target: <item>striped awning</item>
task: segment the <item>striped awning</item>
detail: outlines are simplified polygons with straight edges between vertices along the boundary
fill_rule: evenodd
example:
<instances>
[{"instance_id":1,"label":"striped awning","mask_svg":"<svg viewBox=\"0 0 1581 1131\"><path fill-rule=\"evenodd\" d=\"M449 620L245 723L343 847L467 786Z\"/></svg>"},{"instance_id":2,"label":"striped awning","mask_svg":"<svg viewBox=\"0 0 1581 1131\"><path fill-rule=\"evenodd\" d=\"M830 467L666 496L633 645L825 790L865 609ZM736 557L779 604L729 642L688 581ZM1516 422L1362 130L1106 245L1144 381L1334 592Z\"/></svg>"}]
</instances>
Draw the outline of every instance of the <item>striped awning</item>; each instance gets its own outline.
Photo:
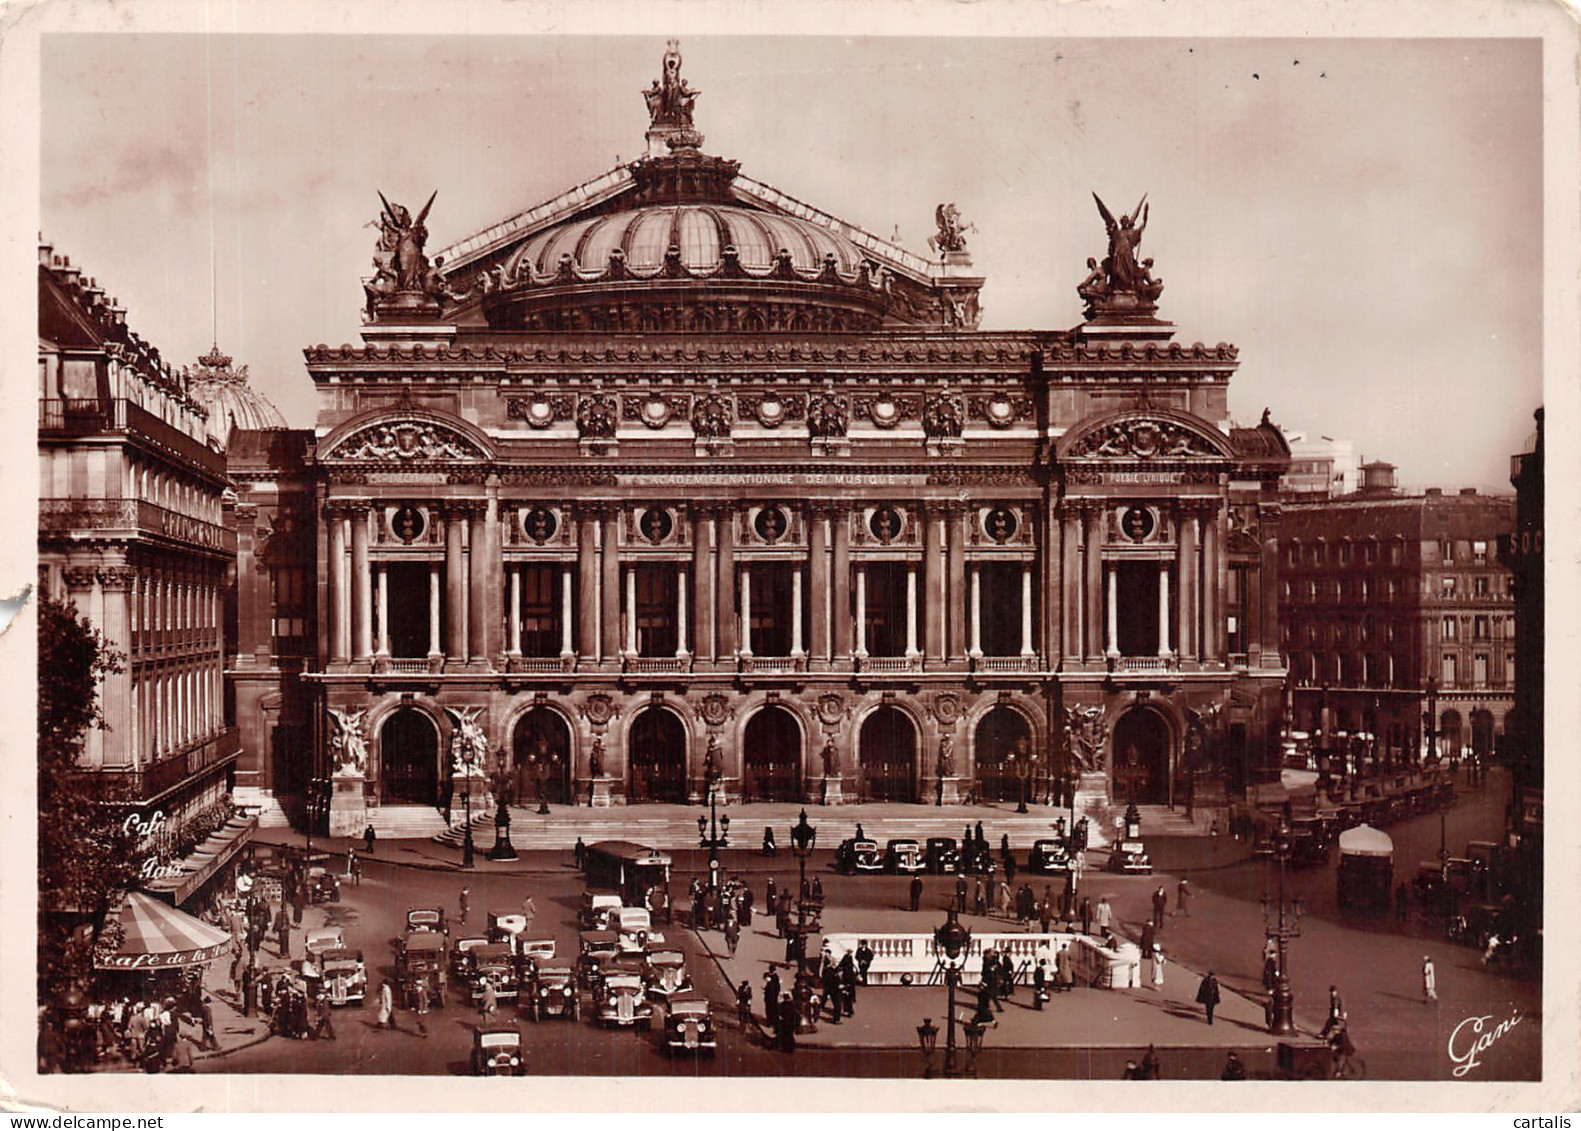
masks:
<instances>
[{"instance_id":1,"label":"striped awning","mask_svg":"<svg viewBox=\"0 0 1581 1131\"><path fill-rule=\"evenodd\" d=\"M202 921L140 891L128 892L118 917L123 937L115 953L96 955L95 967L113 970L152 970L188 966L208 962L222 956L232 944L229 932Z\"/></svg>"}]
</instances>

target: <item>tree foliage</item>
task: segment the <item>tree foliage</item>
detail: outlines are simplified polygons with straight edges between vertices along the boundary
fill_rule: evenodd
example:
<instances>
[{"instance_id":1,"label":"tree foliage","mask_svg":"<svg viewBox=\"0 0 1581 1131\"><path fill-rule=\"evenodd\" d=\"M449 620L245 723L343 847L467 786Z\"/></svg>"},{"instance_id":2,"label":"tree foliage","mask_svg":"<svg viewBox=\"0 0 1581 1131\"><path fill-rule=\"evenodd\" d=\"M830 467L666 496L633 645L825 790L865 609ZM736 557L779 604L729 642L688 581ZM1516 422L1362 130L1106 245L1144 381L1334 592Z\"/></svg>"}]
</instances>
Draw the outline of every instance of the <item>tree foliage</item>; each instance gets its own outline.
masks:
<instances>
[{"instance_id":1,"label":"tree foliage","mask_svg":"<svg viewBox=\"0 0 1581 1131\"><path fill-rule=\"evenodd\" d=\"M43 596L39 606L38 661L38 857L41 977L53 988L86 977L91 965L92 948L105 925L106 915L135 881L143 855L138 831L126 825L132 796L124 781L85 771L80 762L90 727L108 730L97 691L101 678L123 670L123 658L67 601Z\"/></svg>"}]
</instances>

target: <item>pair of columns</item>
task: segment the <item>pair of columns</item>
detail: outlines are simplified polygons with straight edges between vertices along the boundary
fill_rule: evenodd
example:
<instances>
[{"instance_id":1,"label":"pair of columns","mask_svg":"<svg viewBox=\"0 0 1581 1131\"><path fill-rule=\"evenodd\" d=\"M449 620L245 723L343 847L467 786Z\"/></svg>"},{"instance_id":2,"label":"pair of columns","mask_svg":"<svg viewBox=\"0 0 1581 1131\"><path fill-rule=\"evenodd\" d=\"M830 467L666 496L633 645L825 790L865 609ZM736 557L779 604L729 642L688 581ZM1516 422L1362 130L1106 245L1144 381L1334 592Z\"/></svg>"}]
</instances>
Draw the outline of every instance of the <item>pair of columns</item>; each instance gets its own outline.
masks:
<instances>
[{"instance_id":1,"label":"pair of columns","mask_svg":"<svg viewBox=\"0 0 1581 1131\"><path fill-rule=\"evenodd\" d=\"M521 656L521 641L522 610L521 605L521 566L507 567L510 583L507 651L510 655ZM561 656L565 657L573 654L572 628L573 620L572 586L573 580L570 567L560 567L560 600ZM432 592L436 595L431 606L431 638L437 637L438 618L437 595L437 577Z\"/></svg>"}]
</instances>

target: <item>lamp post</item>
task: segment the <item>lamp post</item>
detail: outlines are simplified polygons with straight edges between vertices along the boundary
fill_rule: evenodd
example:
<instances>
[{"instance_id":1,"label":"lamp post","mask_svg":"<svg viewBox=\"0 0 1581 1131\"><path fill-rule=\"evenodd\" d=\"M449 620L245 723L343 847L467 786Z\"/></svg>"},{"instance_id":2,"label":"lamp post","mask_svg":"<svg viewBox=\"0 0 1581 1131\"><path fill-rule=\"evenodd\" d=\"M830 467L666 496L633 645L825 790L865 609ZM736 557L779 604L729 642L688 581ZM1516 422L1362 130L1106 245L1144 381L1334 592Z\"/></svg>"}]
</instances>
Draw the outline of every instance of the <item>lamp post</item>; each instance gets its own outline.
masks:
<instances>
[{"instance_id":1,"label":"lamp post","mask_svg":"<svg viewBox=\"0 0 1581 1131\"><path fill-rule=\"evenodd\" d=\"M970 950L971 930L958 923L956 910L952 905L947 911L947 921L934 931L934 941L937 957L942 967L947 988L947 1027L946 1047L943 1075L948 1076L955 1075L956 1029L955 1004L955 991Z\"/></svg>"},{"instance_id":2,"label":"lamp post","mask_svg":"<svg viewBox=\"0 0 1581 1131\"><path fill-rule=\"evenodd\" d=\"M550 759L546 753L533 757L534 774L537 784L539 801L539 805L536 811L539 815L548 815L550 811L547 801L547 782L550 772Z\"/></svg>"},{"instance_id":3,"label":"lamp post","mask_svg":"<svg viewBox=\"0 0 1581 1131\"><path fill-rule=\"evenodd\" d=\"M511 842L509 829L511 821L507 807L510 793L510 781L505 750L501 748L497 753L497 772L495 776L495 792L498 805L495 817L495 843L488 853L489 859L500 861L514 861L519 858Z\"/></svg>"},{"instance_id":4,"label":"lamp post","mask_svg":"<svg viewBox=\"0 0 1581 1131\"><path fill-rule=\"evenodd\" d=\"M1321 687L1321 697L1315 737L1320 775L1317 787L1326 795L1332 790L1332 774L1330 740L1329 688L1326 684Z\"/></svg>"},{"instance_id":5,"label":"lamp post","mask_svg":"<svg viewBox=\"0 0 1581 1131\"><path fill-rule=\"evenodd\" d=\"M805 966L807 888L806 875L806 862L814 848L816 837L816 828L810 824L804 807L800 812L797 824L790 831L790 839L793 853L798 860L799 878L797 909L797 943L798 977Z\"/></svg>"},{"instance_id":6,"label":"lamp post","mask_svg":"<svg viewBox=\"0 0 1581 1131\"><path fill-rule=\"evenodd\" d=\"M468 763L466 775L463 779L463 798L465 809L465 818L462 863L462 869L467 870L474 868L474 845L470 806L472 777Z\"/></svg>"},{"instance_id":7,"label":"lamp post","mask_svg":"<svg viewBox=\"0 0 1581 1131\"><path fill-rule=\"evenodd\" d=\"M1287 888L1287 871L1291 848L1290 828L1282 818L1275 836L1274 859L1277 865L1277 912L1270 911L1268 896L1262 901L1265 924L1265 937L1274 940L1277 946L1277 970L1272 993L1268 1032L1275 1034L1290 1034L1296 1032L1293 1017L1293 993L1288 976L1288 941L1301 935L1299 923L1305 912L1304 902L1298 897L1291 902Z\"/></svg>"},{"instance_id":8,"label":"lamp post","mask_svg":"<svg viewBox=\"0 0 1581 1131\"><path fill-rule=\"evenodd\" d=\"M1032 756L1029 752L1019 755L1014 753L1010 755L1013 772L1018 781L1018 804L1016 814L1025 814L1029 812L1027 805L1027 795L1028 783L1033 771Z\"/></svg>"},{"instance_id":9,"label":"lamp post","mask_svg":"<svg viewBox=\"0 0 1581 1131\"><path fill-rule=\"evenodd\" d=\"M719 817L717 813L717 804L714 790L710 789L708 799L710 813L707 818L700 815L697 819L700 846L709 850L708 862L711 888L718 890L720 863L717 850L728 846L728 830L730 822L729 816Z\"/></svg>"},{"instance_id":10,"label":"lamp post","mask_svg":"<svg viewBox=\"0 0 1581 1131\"><path fill-rule=\"evenodd\" d=\"M1429 765L1436 765L1439 759L1437 743L1437 704L1438 682L1436 676L1430 674L1426 686L1427 708L1425 722L1425 731L1427 739L1427 760Z\"/></svg>"},{"instance_id":11,"label":"lamp post","mask_svg":"<svg viewBox=\"0 0 1581 1131\"><path fill-rule=\"evenodd\" d=\"M938 1027L932 1024L931 1018L925 1018L923 1024L917 1027L919 1042L924 1058L924 1078L932 1078L932 1057L935 1050L939 1031Z\"/></svg>"}]
</instances>

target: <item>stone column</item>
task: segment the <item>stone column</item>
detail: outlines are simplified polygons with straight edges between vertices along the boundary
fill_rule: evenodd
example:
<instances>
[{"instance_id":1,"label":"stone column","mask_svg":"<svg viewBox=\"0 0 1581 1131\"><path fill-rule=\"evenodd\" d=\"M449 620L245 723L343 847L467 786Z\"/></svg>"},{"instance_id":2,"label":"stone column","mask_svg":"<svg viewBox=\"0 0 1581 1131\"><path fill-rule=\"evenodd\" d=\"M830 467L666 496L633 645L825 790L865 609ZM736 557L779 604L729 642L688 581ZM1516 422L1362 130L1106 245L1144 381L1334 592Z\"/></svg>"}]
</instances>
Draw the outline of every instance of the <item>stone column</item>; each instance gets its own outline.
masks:
<instances>
[{"instance_id":1,"label":"stone column","mask_svg":"<svg viewBox=\"0 0 1581 1131\"><path fill-rule=\"evenodd\" d=\"M1058 587L1061 603L1061 660L1079 660L1083 652L1081 640L1083 604L1081 598L1079 515L1071 503L1065 502L1060 509L1061 553L1061 566Z\"/></svg>"},{"instance_id":2,"label":"stone column","mask_svg":"<svg viewBox=\"0 0 1581 1131\"><path fill-rule=\"evenodd\" d=\"M600 576L598 565L599 529L596 512L580 508L576 512L577 529L579 593L576 647L582 656L594 660L599 656Z\"/></svg>"},{"instance_id":3,"label":"stone column","mask_svg":"<svg viewBox=\"0 0 1581 1131\"><path fill-rule=\"evenodd\" d=\"M1084 536L1083 550L1085 575L1084 598L1085 619L1083 651L1084 659L1099 659L1104 653L1103 620L1103 574L1102 551L1104 512L1100 503L1089 502L1083 504Z\"/></svg>"},{"instance_id":4,"label":"stone column","mask_svg":"<svg viewBox=\"0 0 1581 1131\"><path fill-rule=\"evenodd\" d=\"M563 566L561 572L561 607L560 616L561 638L561 655L563 661L574 656L573 635L573 572L570 566Z\"/></svg>"},{"instance_id":5,"label":"stone column","mask_svg":"<svg viewBox=\"0 0 1581 1131\"><path fill-rule=\"evenodd\" d=\"M1222 619L1221 591L1218 582L1218 563L1220 556L1219 530L1216 511L1210 510L1204 514L1202 533L1202 591L1201 595L1202 623L1200 655L1203 662L1218 662L1223 656L1218 644L1219 638L1218 622Z\"/></svg>"},{"instance_id":6,"label":"stone column","mask_svg":"<svg viewBox=\"0 0 1581 1131\"><path fill-rule=\"evenodd\" d=\"M1278 611L1280 589L1279 552L1279 532L1282 516L1280 507L1276 505L1261 505L1259 509L1261 612L1259 628L1264 664L1277 665L1281 647ZM1393 684L1392 666L1389 684Z\"/></svg>"},{"instance_id":7,"label":"stone column","mask_svg":"<svg viewBox=\"0 0 1581 1131\"><path fill-rule=\"evenodd\" d=\"M717 519L718 547L716 592L718 596L718 657L725 660L733 660L739 648L738 623L735 605L736 586L734 557L736 518L735 509L727 507L720 512Z\"/></svg>"},{"instance_id":8,"label":"stone column","mask_svg":"<svg viewBox=\"0 0 1581 1131\"><path fill-rule=\"evenodd\" d=\"M965 506L956 504L946 510L948 536L946 582L949 589L944 606L948 619L946 648L948 657L958 660L966 656L969 646L966 626L968 585L965 561L965 549L967 544L969 511Z\"/></svg>"},{"instance_id":9,"label":"stone column","mask_svg":"<svg viewBox=\"0 0 1581 1131\"><path fill-rule=\"evenodd\" d=\"M925 653L928 659L942 661L945 657L945 585L943 552L945 532L943 511L930 511L924 519L924 618L923 633Z\"/></svg>"},{"instance_id":10,"label":"stone column","mask_svg":"<svg viewBox=\"0 0 1581 1131\"><path fill-rule=\"evenodd\" d=\"M329 527L331 598L331 659L333 663L347 663L350 657L350 601L346 555L345 517L340 508L326 506L326 516Z\"/></svg>"},{"instance_id":11,"label":"stone column","mask_svg":"<svg viewBox=\"0 0 1581 1131\"><path fill-rule=\"evenodd\" d=\"M1228 645L1226 619L1229 589L1228 521L1227 504L1221 504L1213 519L1216 549L1216 615L1214 635L1216 658L1227 659Z\"/></svg>"},{"instance_id":12,"label":"stone column","mask_svg":"<svg viewBox=\"0 0 1581 1131\"><path fill-rule=\"evenodd\" d=\"M625 653L629 656L636 656L638 651L637 580L636 573L637 567L633 565L625 568Z\"/></svg>"},{"instance_id":13,"label":"stone column","mask_svg":"<svg viewBox=\"0 0 1581 1131\"><path fill-rule=\"evenodd\" d=\"M1031 563L1022 563L1021 608L1021 656L1030 657L1036 655L1033 640L1033 580Z\"/></svg>"},{"instance_id":14,"label":"stone column","mask_svg":"<svg viewBox=\"0 0 1581 1131\"><path fill-rule=\"evenodd\" d=\"M1158 566L1159 624L1158 656L1165 657L1170 655L1169 639L1170 635L1170 589L1169 568L1167 562L1160 562Z\"/></svg>"},{"instance_id":15,"label":"stone column","mask_svg":"<svg viewBox=\"0 0 1581 1131\"><path fill-rule=\"evenodd\" d=\"M354 508L351 513L352 544L353 635L355 643L354 658L360 660L369 658L373 650L372 629L372 596L370 590L368 527L369 507L364 503Z\"/></svg>"},{"instance_id":16,"label":"stone column","mask_svg":"<svg viewBox=\"0 0 1581 1131\"><path fill-rule=\"evenodd\" d=\"M521 569L513 564L508 570L509 576L509 607L508 650L512 656L521 656Z\"/></svg>"},{"instance_id":17,"label":"stone column","mask_svg":"<svg viewBox=\"0 0 1581 1131\"><path fill-rule=\"evenodd\" d=\"M688 653L688 609L687 605L688 573L684 567L677 570L677 608L676 612L677 634L677 657L685 657Z\"/></svg>"},{"instance_id":18,"label":"stone column","mask_svg":"<svg viewBox=\"0 0 1581 1131\"><path fill-rule=\"evenodd\" d=\"M917 572L915 564L907 563L906 579L906 654L909 659L919 656L918 641Z\"/></svg>"},{"instance_id":19,"label":"stone column","mask_svg":"<svg viewBox=\"0 0 1581 1131\"><path fill-rule=\"evenodd\" d=\"M444 511L446 534L446 553L445 562L446 580L447 654L452 661L464 663L467 657L467 628L465 612L466 583L463 550L464 513L458 505L450 504Z\"/></svg>"},{"instance_id":20,"label":"stone column","mask_svg":"<svg viewBox=\"0 0 1581 1131\"><path fill-rule=\"evenodd\" d=\"M390 654L389 609L387 567L383 562L377 566L376 588L378 615L378 655L387 658Z\"/></svg>"},{"instance_id":21,"label":"stone column","mask_svg":"<svg viewBox=\"0 0 1581 1131\"><path fill-rule=\"evenodd\" d=\"M692 514L693 563L692 575L695 579L696 591L692 609L693 619L693 650L698 657L710 661L714 659L714 611L718 604L713 585L715 574L713 559L714 520L703 508L693 507Z\"/></svg>"},{"instance_id":22,"label":"stone column","mask_svg":"<svg viewBox=\"0 0 1581 1131\"><path fill-rule=\"evenodd\" d=\"M829 516L832 527L833 545L831 560L833 637L831 648L834 659L839 660L852 654L853 642L851 595L851 567L849 555L849 511L837 506Z\"/></svg>"},{"instance_id":23,"label":"stone column","mask_svg":"<svg viewBox=\"0 0 1581 1131\"><path fill-rule=\"evenodd\" d=\"M620 654L620 566L618 546L618 510L612 505L601 512L600 648L600 657L604 660L615 660Z\"/></svg>"},{"instance_id":24,"label":"stone column","mask_svg":"<svg viewBox=\"0 0 1581 1131\"><path fill-rule=\"evenodd\" d=\"M1188 504L1180 508L1177 515L1177 572L1179 579L1177 650L1183 658L1195 660L1197 653L1197 616L1198 608L1196 514L1192 506Z\"/></svg>"},{"instance_id":25,"label":"stone column","mask_svg":"<svg viewBox=\"0 0 1581 1131\"><path fill-rule=\"evenodd\" d=\"M440 568L439 563L429 563L429 606L428 657L432 659L442 655L441 630L441 591Z\"/></svg>"},{"instance_id":26,"label":"stone column","mask_svg":"<svg viewBox=\"0 0 1581 1131\"><path fill-rule=\"evenodd\" d=\"M811 657L821 662L830 660L830 641L832 618L832 597L828 556L828 512L824 507L818 507L808 511L809 537L809 559L811 594Z\"/></svg>"},{"instance_id":27,"label":"stone column","mask_svg":"<svg viewBox=\"0 0 1581 1131\"><path fill-rule=\"evenodd\" d=\"M800 564L792 565L792 632L791 653L793 657L801 657L805 655L803 644L803 573Z\"/></svg>"},{"instance_id":28,"label":"stone column","mask_svg":"<svg viewBox=\"0 0 1581 1131\"><path fill-rule=\"evenodd\" d=\"M1118 612L1117 595L1117 571L1111 566L1104 571L1106 580L1107 602L1106 637L1106 651L1109 656L1118 655L1117 631L1118 625L1117 616Z\"/></svg>"},{"instance_id":29,"label":"stone column","mask_svg":"<svg viewBox=\"0 0 1581 1131\"><path fill-rule=\"evenodd\" d=\"M981 566L974 563L970 568L970 631L969 654L972 658L979 658L983 655L981 643L981 618L982 606L981 589Z\"/></svg>"},{"instance_id":30,"label":"stone column","mask_svg":"<svg viewBox=\"0 0 1581 1131\"><path fill-rule=\"evenodd\" d=\"M469 568L468 591L468 653L471 660L486 663L492 651L493 626L490 621L489 566L490 553L487 534L486 505L479 501L469 506L468 537Z\"/></svg>"},{"instance_id":31,"label":"stone column","mask_svg":"<svg viewBox=\"0 0 1581 1131\"><path fill-rule=\"evenodd\" d=\"M497 484L490 483L487 488L487 500L483 516L484 575L481 593L484 603L484 644L482 654L491 667L496 661L496 657L503 652L502 630L505 613L503 606L505 598L503 539L500 521Z\"/></svg>"},{"instance_id":32,"label":"stone column","mask_svg":"<svg viewBox=\"0 0 1581 1131\"><path fill-rule=\"evenodd\" d=\"M748 657L752 656L751 595L751 566L743 566L740 571L740 598L741 638L740 655Z\"/></svg>"},{"instance_id":33,"label":"stone column","mask_svg":"<svg viewBox=\"0 0 1581 1131\"><path fill-rule=\"evenodd\" d=\"M855 641L854 656L865 658L868 654L866 646L866 581L865 566L859 562L855 567Z\"/></svg>"}]
</instances>

